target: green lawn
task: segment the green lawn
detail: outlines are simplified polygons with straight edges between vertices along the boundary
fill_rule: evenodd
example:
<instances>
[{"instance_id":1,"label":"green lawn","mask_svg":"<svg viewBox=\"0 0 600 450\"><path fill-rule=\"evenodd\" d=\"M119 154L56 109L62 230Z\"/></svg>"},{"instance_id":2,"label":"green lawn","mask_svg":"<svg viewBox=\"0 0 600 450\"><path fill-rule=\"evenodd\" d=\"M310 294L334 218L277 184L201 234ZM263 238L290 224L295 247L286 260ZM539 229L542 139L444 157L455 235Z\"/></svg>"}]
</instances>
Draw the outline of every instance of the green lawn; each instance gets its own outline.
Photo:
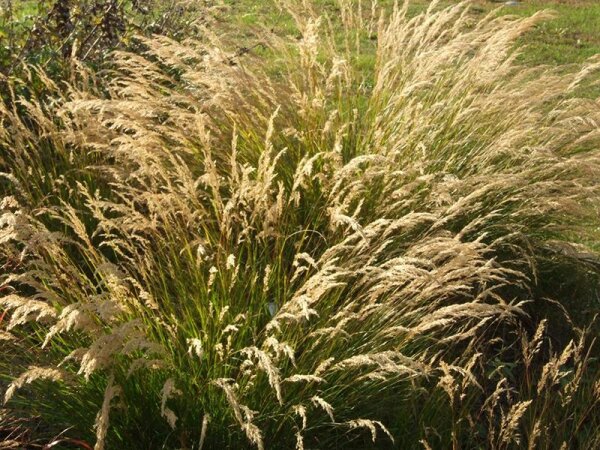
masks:
<instances>
[{"instance_id":1,"label":"green lawn","mask_svg":"<svg viewBox=\"0 0 600 450\"><path fill-rule=\"evenodd\" d=\"M527 47L522 58L523 63L530 65L548 64L553 65L564 65L579 63L592 56L600 53L600 0L525 0L514 6L505 6L503 1L491 0L474 0L472 9L474 16L482 15L496 8L500 8L500 13L524 16L531 15L537 11L548 9L555 11L557 17L542 24L521 41ZM275 26L283 32L293 30L293 24L286 15L280 13L272 0L225 0L231 9L229 19L233 23L271 27ZM37 9L36 2L24 0L14 2L14 7L21 19L12 26L26 26L29 22L30 17ZM314 0L314 4L321 6L335 18L337 11L337 0ZM426 8L431 0L411 0L411 11L415 13ZM380 0L378 4L390 9L395 0ZM459 0L442 0L440 6L456 3ZM369 0L363 0L365 12L370 9ZM4 27L10 24L4 23Z\"/></svg>"},{"instance_id":2,"label":"green lawn","mask_svg":"<svg viewBox=\"0 0 600 450\"><path fill-rule=\"evenodd\" d=\"M572 64L581 63L594 56L600 54L600 1L596 0L526 0L515 6L504 6L501 11L507 14L514 14L520 16L529 16L538 11L545 10L552 10L556 18L543 22L522 39L519 45L523 46L520 62L529 66L538 65L560 66L569 71ZM594 98L600 97L600 84L588 83L577 90L576 95ZM478 1L474 8L478 13L483 14L500 4L489 1ZM600 81L600 74L595 80Z\"/></svg>"},{"instance_id":3,"label":"green lawn","mask_svg":"<svg viewBox=\"0 0 600 450\"><path fill-rule=\"evenodd\" d=\"M540 10L552 10L556 17L541 24L523 38L519 44L523 47L520 61L526 65L540 65L561 66L568 71L571 64L580 63L593 56L600 53L600 0L525 0L514 6L505 5L503 1L475 0L472 7L473 17L480 17L495 9L501 14L512 14L520 16L529 16ZM273 1L241 0L227 0L230 7L229 21L235 24L253 25L278 30L283 34L295 32L293 24L289 17L283 14L275 7ZM315 0L314 3L324 8L334 20L339 16L336 0ZM430 0L412 0L410 10L413 14L423 10L430 4ZM589 85L577 94L592 97L600 96L600 87ZM382 0L377 4L391 9L394 0ZM440 6L455 4L459 0L446 0L440 2ZM364 10L368 12L370 1L363 0Z\"/></svg>"},{"instance_id":4,"label":"green lawn","mask_svg":"<svg viewBox=\"0 0 600 450\"><path fill-rule=\"evenodd\" d=\"M515 7L507 7L505 11L522 16L530 15L537 11L544 9L552 9L556 14L556 18L542 24L523 41L528 47L523 60L530 64L565 64L581 62L590 57L600 53L600 2L592 0L564 3L566 2L534 0Z\"/></svg>"}]
</instances>

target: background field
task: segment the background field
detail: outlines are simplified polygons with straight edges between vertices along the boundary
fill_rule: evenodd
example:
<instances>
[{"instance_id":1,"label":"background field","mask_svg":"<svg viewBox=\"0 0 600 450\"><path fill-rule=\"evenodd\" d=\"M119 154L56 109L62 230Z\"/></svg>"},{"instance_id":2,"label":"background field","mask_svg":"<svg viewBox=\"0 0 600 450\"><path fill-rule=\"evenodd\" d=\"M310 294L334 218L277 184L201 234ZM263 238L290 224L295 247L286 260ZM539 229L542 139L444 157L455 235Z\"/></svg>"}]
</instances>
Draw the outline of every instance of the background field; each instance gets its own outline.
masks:
<instances>
[{"instance_id":1,"label":"background field","mask_svg":"<svg viewBox=\"0 0 600 450\"><path fill-rule=\"evenodd\" d=\"M519 16L529 16L541 10L553 10L557 17L544 23L522 40L520 44L525 46L521 60L526 65L566 65L579 63L600 52L600 3L596 0L525 0L515 5L508 5L505 1L479 0L472 0L472 16L478 17L497 9L499 14L513 14ZM279 30L286 30L286 20L290 30L293 26L289 17L284 20L272 0L263 1L249 0L225 0L224 2L230 9L229 20L234 24L238 24L274 27ZM16 1L13 6L20 11L20 23L11 25L28 26L31 22L31 16L36 13L37 1ZM410 9L414 13L425 10L430 4L431 0L412 0ZM313 3L330 11L335 18L336 8L336 0L318 0ZM381 0L377 4L391 8L394 0ZM443 0L438 3L441 7L457 3L457 0ZM364 1L366 9L369 2Z\"/></svg>"},{"instance_id":2,"label":"background field","mask_svg":"<svg viewBox=\"0 0 600 450\"><path fill-rule=\"evenodd\" d=\"M568 71L572 64L580 63L600 52L600 2L596 0L526 0L514 5L508 5L503 2L487 0L473 0L472 15L477 18L496 10L501 14L511 14L523 17L530 16L539 11L550 10L554 12L556 17L543 23L519 42L522 47L521 62L526 65L540 65L563 66ZM293 29L293 24L288 18L286 23L271 1L240 0L236 1L228 0L231 10L231 22L247 25L264 26L278 30ZM410 11L414 14L423 11L431 4L430 0L412 0ZM336 17L336 0L320 0L315 2L331 12L332 17ZM599 86L586 85L578 94L593 97L600 94ZM392 7L394 0L381 0L378 5ZM455 0L437 2L441 7L459 2ZM271 23L264 23L264 17L270 18ZM370 2L364 1L365 6Z\"/></svg>"}]
</instances>

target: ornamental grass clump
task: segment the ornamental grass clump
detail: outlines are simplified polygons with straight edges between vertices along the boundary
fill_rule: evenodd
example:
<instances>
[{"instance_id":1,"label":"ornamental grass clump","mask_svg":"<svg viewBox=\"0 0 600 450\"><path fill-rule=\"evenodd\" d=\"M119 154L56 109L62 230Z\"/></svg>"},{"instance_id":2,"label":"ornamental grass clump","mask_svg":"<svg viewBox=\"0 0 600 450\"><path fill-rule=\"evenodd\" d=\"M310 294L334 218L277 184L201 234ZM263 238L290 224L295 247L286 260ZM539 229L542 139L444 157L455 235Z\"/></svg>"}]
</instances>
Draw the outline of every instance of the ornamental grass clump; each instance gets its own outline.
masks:
<instances>
[{"instance_id":1,"label":"ornamental grass clump","mask_svg":"<svg viewBox=\"0 0 600 450\"><path fill-rule=\"evenodd\" d=\"M409 17L406 4L387 13L340 0L338 17L329 17L312 6L279 5L295 20L299 39L262 31L260 52L240 52L233 41L211 29L192 42L139 38L144 53L115 53L104 73L92 74L81 68L61 87L33 68L29 76L56 92L51 98L18 98L2 109L2 197L0 223L0 305L3 311L0 366L6 383L4 411L8 420L35 418L42 436L67 436L103 448L516 448L593 448L599 445L600 380L594 351L593 286L600 272L597 251L586 245L597 240L600 101L576 98L576 88L600 67L600 59L591 59L575 73L517 66L513 42L547 15L519 18L491 14L474 23L465 3ZM580 297L574 302L567 286L571 276L581 280Z\"/></svg>"}]
</instances>

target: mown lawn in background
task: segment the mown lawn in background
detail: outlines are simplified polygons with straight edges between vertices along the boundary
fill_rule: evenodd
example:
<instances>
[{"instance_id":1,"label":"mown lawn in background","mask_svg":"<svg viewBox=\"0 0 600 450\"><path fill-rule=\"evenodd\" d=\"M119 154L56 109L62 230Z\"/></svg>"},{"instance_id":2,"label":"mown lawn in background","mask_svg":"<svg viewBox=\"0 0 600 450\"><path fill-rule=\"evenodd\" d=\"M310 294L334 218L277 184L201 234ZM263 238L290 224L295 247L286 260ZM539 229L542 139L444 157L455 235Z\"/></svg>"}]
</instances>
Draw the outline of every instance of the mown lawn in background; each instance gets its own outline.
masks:
<instances>
[{"instance_id":1,"label":"mown lawn in background","mask_svg":"<svg viewBox=\"0 0 600 450\"><path fill-rule=\"evenodd\" d=\"M526 47L520 61L528 65L567 65L584 61L588 58L600 53L600 0L524 0L513 6L505 5L506 1L490 0L473 0L472 12L473 16L480 16L500 7L499 13L529 16L540 10L551 9L556 13L556 17L540 25L520 41ZM224 0L231 9L229 19L232 23L260 26L273 27L282 32L294 32L293 24L288 15L280 13L273 0ZM12 5L22 18L22 22L13 25L23 26L29 23L30 16L36 11L36 2L25 0L17 1ZM314 4L324 8L335 19L337 14L337 0L314 0ZM413 14L426 9L431 2L430 0L412 0L410 10ZM379 0L377 4L389 9L394 4L394 0ZM444 6L456 3L459 0L441 0L438 5ZM362 0L364 12L370 11L370 0Z\"/></svg>"},{"instance_id":2,"label":"mown lawn in background","mask_svg":"<svg viewBox=\"0 0 600 450\"><path fill-rule=\"evenodd\" d=\"M540 10L550 9L556 12L556 18L542 24L521 41L527 48L522 60L526 64L544 64L561 65L581 62L594 55L600 53L600 0L525 0L514 6L507 6L504 1L490 0L474 0L472 10L474 15L482 15L496 8L501 8L500 12L504 14L513 14L521 16L529 16ZM288 17L282 19L285 15L279 13L272 0L224 0L232 8L231 21L254 25L278 25L291 31L292 23ZM17 1L12 6L25 19L36 11L36 2L25 0ZM315 4L324 7L335 16L337 0L314 0ZM424 9L430 4L430 0L412 0L410 10L415 13ZM391 8L395 0L379 0L378 5ZM440 6L451 5L459 0L445 0L440 2ZM363 0L364 10L370 10L370 1ZM265 18L273 23L264 23Z\"/></svg>"},{"instance_id":3,"label":"mown lawn in background","mask_svg":"<svg viewBox=\"0 0 600 450\"><path fill-rule=\"evenodd\" d=\"M552 10L556 17L542 23L520 40L522 54L519 59L522 63L529 66L540 65L560 66L569 71L571 65L580 63L593 56L600 53L600 0L525 0L515 5L507 5L505 1L473 0L472 12L475 18L497 9L499 14L512 14L520 16L530 16L540 10ZM295 33L294 27L289 17L281 13L271 0L226 0L231 9L230 20L235 23L279 30L283 33ZM334 21L339 15L335 0L316 0L314 3L329 11ZM600 86L590 83L576 94L588 97L600 97ZM427 8L431 2L427 0L412 0L410 10L413 15ZM394 0L379 0L378 5L388 8L392 7ZM455 4L459 0L445 0L438 3L440 7ZM370 11L370 1L362 0L364 12Z\"/></svg>"},{"instance_id":4,"label":"mown lawn in background","mask_svg":"<svg viewBox=\"0 0 600 450\"><path fill-rule=\"evenodd\" d=\"M528 64L546 64L559 65L583 62L588 58L600 53L600 2L596 0L563 1L551 0L534 0L525 2L517 6L505 7L506 12L522 16L531 15L537 11L545 9L552 9L556 14L556 18L541 24L522 41L527 47L522 60Z\"/></svg>"},{"instance_id":5,"label":"mown lawn in background","mask_svg":"<svg viewBox=\"0 0 600 450\"><path fill-rule=\"evenodd\" d=\"M540 65L561 66L566 71L570 70L572 64L578 64L600 53L600 0L530 0L522 2L515 6L504 6L501 12L523 16L530 16L541 10L552 10L556 17L542 23L520 40L519 45L523 46L522 54L520 60L523 64L531 66ZM600 97L600 84L588 83L577 90L576 95L594 98ZM491 9L503 5L490 1L478 1L474 9L480 13L484 13ZM594 78L600 83L600 75Z\"/></svg>"}]
</instances>

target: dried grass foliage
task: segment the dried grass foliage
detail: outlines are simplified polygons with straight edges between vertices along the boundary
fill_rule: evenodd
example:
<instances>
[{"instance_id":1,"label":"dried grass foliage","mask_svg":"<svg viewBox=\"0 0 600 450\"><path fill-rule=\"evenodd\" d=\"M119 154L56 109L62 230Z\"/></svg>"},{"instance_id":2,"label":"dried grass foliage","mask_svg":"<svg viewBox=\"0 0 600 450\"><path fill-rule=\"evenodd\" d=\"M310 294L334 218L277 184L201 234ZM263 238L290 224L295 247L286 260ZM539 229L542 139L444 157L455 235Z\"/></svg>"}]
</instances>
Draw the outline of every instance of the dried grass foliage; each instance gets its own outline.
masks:
<instances>
[{"instance_id":1,"label":"dried grass foliage","mask_svg":"<svg viewBox=\"0 0 600 450\"><path fill-rule=\"evenodd\" d=\"M145 54L114 53L111 80L102 87L83 68L52 101L15 99L20 111L2 105L2 163L7 186L0 219L1 307L11 312L0 345L34 327L38 346L54 351L55 368L32 368L11 383L6 400L27 382L69 372L75 390L98 374L110 377L95 425L99 450L110 432L109 411L115 407L127 412L127 384L135 380L157 398L155 412L188 446L216 446L210 435L238 427L234 440L262 448L281 445L312 448L315 437L334 430L351 439L362 430L369 441L460 448L476 441L497 449L518 445L547 448L578 433L590 446L600 441L594 426L600 392L590 366L588 331L572 328L572 341L556 349L543 322L531 324L539 254L551 248L584 266L597 255L569 239L592 240L598 231L586 225L598 215L600 102L568 96L600 63L592 58L576 75L515 66L512 43L545 15L524 19L490 16L473 24L464 4L407 17L405 4L387 16L364 12L342 0L343 43L336 42L330 18L285 3L302 36L297 42L268 34L261 37L282 63L277 75L258 56L237 57L226 40L207 30L202 41L178 43L164 38L142 39ZM357 66L366 35L377 35L377 53L369 70ZM419 406L410 435L392 435L402 419ZM426 416L427 409L445 411L452 423ZM42 72L31 75L52 87Z\"/></svg>"}]
</instances>

